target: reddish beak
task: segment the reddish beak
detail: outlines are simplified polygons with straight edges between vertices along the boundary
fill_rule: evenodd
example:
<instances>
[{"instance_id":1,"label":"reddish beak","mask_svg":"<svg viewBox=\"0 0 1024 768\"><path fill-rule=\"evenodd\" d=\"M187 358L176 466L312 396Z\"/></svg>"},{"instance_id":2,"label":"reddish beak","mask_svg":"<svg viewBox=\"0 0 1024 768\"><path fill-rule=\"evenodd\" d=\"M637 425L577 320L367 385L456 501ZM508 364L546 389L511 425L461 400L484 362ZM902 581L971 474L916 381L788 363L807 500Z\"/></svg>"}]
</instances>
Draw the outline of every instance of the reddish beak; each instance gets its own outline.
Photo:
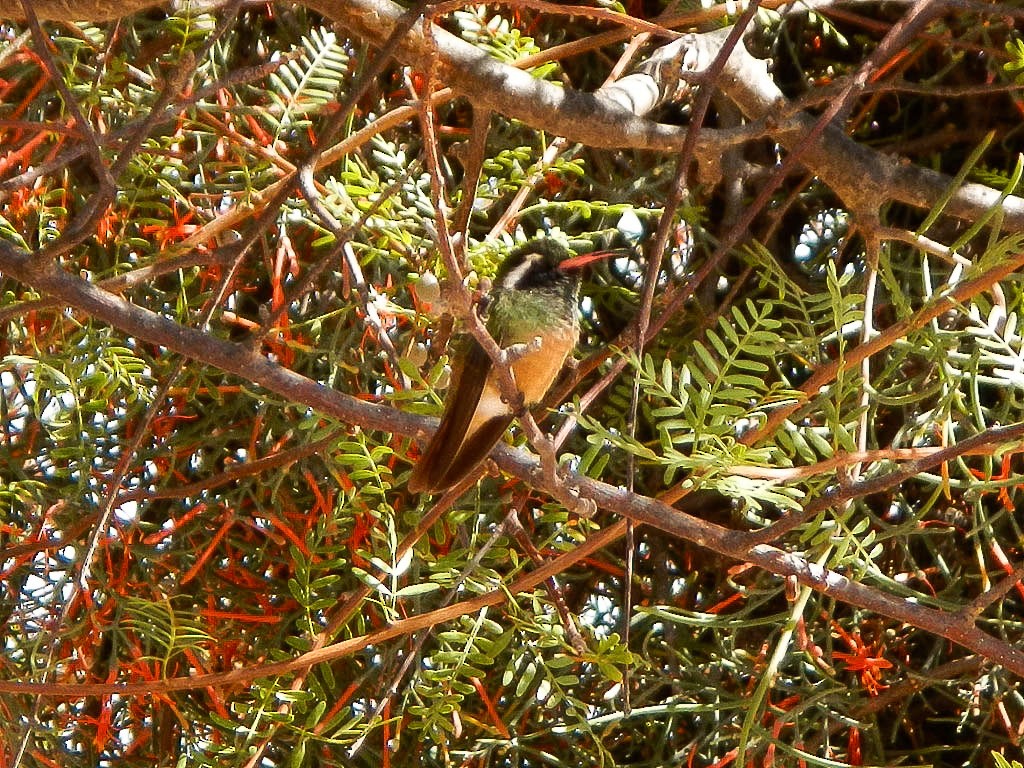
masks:
<instances>
[{"instance_id":1,"label":"reddish beak","mask_svg":"<svg viewBox=\"0 0 1024 768\"><path fill-rule=\"evenodd\" d=\"M596 251L579 255L562 261L558 265L558 269L564 271L579 269L589 264L609 257L615 255L622 255L625 251L622 249L613 249L609 250Z\"/></svg>"}]
</instances>

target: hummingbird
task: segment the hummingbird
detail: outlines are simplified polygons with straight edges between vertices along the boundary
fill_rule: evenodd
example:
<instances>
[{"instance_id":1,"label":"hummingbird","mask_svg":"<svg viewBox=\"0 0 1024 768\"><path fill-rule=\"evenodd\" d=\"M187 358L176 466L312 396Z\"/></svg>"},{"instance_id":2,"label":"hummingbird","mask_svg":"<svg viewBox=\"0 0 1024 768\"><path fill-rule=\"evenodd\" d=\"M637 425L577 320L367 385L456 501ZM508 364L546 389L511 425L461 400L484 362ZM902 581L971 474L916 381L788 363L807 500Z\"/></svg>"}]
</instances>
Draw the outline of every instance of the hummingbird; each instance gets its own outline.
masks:
<instances>
[{"instance_id":1,"label":"hummingbird","mask_svg":"<svg viewBox=\"0 0 1024 768\"><path fill-rule=\"evenodd\" d=\"M501 349L522 343L533 346L509 365L526 406L533 406L543 399L579 338L578 301L581 267L608 254L601 252L572 256L567 248L549 237L528 242L512 251L500 265L482 315L488 331ZM511 406L502 399L501 389L492 359L473 336L469 335L453 358L452 384L447 394L440 425L413 470L407 485L412 493L445 491L460 482L482 463L510 425L515 415Z\"/></svg>"}]
</instances>

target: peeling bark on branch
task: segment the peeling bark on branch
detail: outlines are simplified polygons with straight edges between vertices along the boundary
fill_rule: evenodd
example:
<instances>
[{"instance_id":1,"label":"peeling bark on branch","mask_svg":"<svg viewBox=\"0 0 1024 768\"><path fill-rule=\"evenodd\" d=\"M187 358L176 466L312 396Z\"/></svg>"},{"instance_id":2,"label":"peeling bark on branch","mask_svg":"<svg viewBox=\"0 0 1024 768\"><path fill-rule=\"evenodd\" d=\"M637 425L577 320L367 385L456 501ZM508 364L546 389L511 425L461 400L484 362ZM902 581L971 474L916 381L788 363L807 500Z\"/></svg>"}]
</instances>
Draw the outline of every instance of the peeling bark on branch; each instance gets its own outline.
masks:
<instances>
[{"instance_id":1,"label":"peeling bark on branch","mask_svg":"<svg viewBox=\"0 0 1024 768\"><path fill-rule=\"evenodd\" d=\"M688 128L657 123L643 117L665 100L678 97L689 85L678 70L680 61L686 70L705 69L721 49L724 33L693 34L660 49L629 76L593 95L558 87L498 62L444 30L414 25L390 53L409 66L426 69L435 63L437 78L466 95L472 103L591 146L673 151L683 146ZM725 64L724 75L714 84L737 105L751 125L747 132L701 130L696 154L706 160L748 140L768 136L799 157L800 163L832 188L853 212L870 214L889 201L898 201L927 210L945 197L952 180L948 176L901 162L852 140L838 121L822 127L812 114L794 109L761 62L739 47ZM0 242L0 272L148 344L157 345L249 380L293 402L301 403L360 428L414 437L430 429L429 420L333 391L253 352L251 348L229 343L139 306L57 266ZM806 558L765 542L752 543L747 533L715 525L662 502L573 475L569 482L604 508L732 558L786 576L843 601L909 623L956 642L1024 676L1024 652L979 629L969 615L922 605L812 564ZM309 6L340 22L349 34L381 46L402 19L402 9L384 0L310 0ZM946 213L974 221L994 206L1001 205L1003 229L1024 231L1024 201L979 184L964 184L948 198ZM43 20L70 20L81 17L99 21L151 7L154 3L130 1L116 5L108 3L40 2L32 6ZM531 456L502 446L493 454L501 466L555 497L565 490L540 472ZM0 0L0 15L19 17L22 4ZM910 322L893 335L903 339L914 326ZM296 668L313 662L307 657L290 662ZM875 350L863 345L858 353L869 357Z\"/></svg>"},{"instance_id":2,"label":"peeling bark on branch","mask_svg":"<svg viewBox=\"0 0 1024 768\"><path fill-rule=\"evenodd\" d=\"M727 30L688 36L655 52L640 77L650 77L654 93L640 101L620 85L610 87L607 93L584 93L533 78L530 74L503 64L463 40L434 25L429 41L421 24L415 24L392 52L401 63L425 70L434 62L439 80L466 96L473 104L518 119L531 126L594 147L678 151L683 145L689 128L659 123L639 116L676 91L678 73L669 74L660 59L686 61L688 69L707 66L723 43ZM806 140L816 120L809 114L792 109L763 64L739 45L728 61L720 86L750 120L765 122L764 132L792 151L799 149L803 166L828 183L855 210L895 201L930 210L953 181L947 175L901 163L899 159L871 150L854 141L839 127L831 124L813 141ZM304 4L341 24L349 33L377 46L386 43L405 11L389 0L309 0ZM969 220L977 219L995 205L1003 206L1002 226L1009 230L1024 230L1024 197L1006 196L980 184L963 184L946 206L947 213ZM31 6L41 20L107 20L159 5L149 0L130 0L117 4L97 1L44 0ZM699 157L713 159L741 139L724 131L702 129L696 150ZM22 18L21 2L0 0L0 17ZM680 54L679 47L693 46Z\"/></svg>"}]
</instances>

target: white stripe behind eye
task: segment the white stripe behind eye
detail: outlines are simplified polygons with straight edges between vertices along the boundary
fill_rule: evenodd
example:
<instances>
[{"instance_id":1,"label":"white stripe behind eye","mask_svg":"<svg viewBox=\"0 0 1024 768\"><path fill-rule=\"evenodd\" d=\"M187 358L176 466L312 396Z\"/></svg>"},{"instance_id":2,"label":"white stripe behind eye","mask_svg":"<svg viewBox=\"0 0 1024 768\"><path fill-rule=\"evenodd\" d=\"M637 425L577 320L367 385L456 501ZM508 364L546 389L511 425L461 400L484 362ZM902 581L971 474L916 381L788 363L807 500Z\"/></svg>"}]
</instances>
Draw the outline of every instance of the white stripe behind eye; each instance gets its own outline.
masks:
<instances>
[{"instance_id":1,"label":"white stripe behind eye","mask_svg":"<svg viewBox=\"0 0 1024 768\"><path fill-rule=\"evenodd\" d=\"M522 279L529 270L542 258L540 254L533 253L526 256L523 262L514 268L505 276L500 285L501 289L510 289L515 287Z\"/></svg>"}]
</instances>

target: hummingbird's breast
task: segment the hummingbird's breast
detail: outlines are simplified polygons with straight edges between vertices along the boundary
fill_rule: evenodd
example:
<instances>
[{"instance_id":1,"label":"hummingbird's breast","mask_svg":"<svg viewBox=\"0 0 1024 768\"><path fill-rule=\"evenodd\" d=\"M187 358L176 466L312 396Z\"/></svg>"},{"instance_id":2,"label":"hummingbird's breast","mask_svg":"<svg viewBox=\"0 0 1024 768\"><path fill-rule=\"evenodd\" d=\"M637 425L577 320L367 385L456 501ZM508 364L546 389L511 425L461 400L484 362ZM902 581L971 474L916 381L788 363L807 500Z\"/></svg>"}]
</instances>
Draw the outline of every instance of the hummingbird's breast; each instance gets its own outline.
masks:
<instances>
[{"instance_id":1,"label":"hummingbird's breast","mask_svg":"<svg viewBox=\"0 0 1024 768\"><path fill-rule=\"evenodd\" d=\"M549 332L541 336L540 349L529 353L512 364L514 376L527 404L532 405L541 401L562 369L567 357L573 350L577 342L577 329L561 328L554 332ZM518 343L532 343L533 338Z\"/></svg>"},{"instance_id":2,"label":"hummingbird's breast","mask_svg":"<svg viewBox=\"0 0 1024 768\"><path fill-rule=\"evenodd\" d=\"M504 348L519 344L536 344L539 338L539 348L532 350L511 364L512 373L528 407L541 401L563 368L566 359L578 342L579 328L574 297L566 301L564 296L536 295L532 292L518 291L502 297L491 309L491 313L498 313L496 324L501 333L492 332ZM495 417L512 414L510 406L502 400L496 372L492 369L489 373L473 418L469 431Z\"/></svg>"},{"instance_id":3,"label":"hummingbird's breast","mask_svg":"<svg viewBox=\"0 0 1024 768\"><path fill-rule=\"evenodd\" d=\"M516 383L523 395L525 404L530 407L541 401L562 369L566 359L576 345L577 334L563 330L556 333L549 333L541 337L540 349L529 353L512 363L511 367ZM470 434L492 418L513 414L510 404L503 401L496 371L492 369L489 373L468 431ZM533 339L524 339L516 343L530 343Z\"/></svg>"}]
</instances>

